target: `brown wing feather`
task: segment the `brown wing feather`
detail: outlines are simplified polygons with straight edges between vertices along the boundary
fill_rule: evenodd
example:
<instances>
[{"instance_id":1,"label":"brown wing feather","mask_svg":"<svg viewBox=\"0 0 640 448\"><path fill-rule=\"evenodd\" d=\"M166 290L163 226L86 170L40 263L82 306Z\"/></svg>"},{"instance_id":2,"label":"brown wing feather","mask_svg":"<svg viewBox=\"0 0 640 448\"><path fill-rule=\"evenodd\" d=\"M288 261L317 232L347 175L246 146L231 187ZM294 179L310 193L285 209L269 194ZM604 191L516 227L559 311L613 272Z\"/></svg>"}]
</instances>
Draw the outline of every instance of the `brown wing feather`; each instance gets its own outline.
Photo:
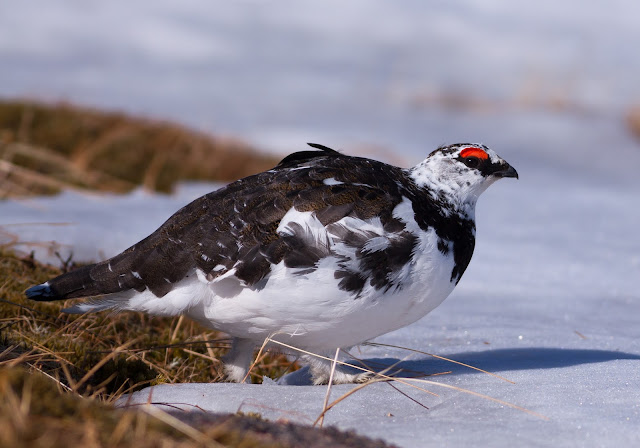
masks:
<instances>
[{"instance_id":1,"label":"brown wing feather","mask_svg":"<svg viewBox=\"0 0 640 448\"><path fill-rule=\"evenodd\" d=\"M329 225L348 215L362 219L380 216L384 223L398 223L391 216L391 211L402 197L397 179L403 176L401 169L370 160L332 154L325 157L290 159L285 166L240 180L196 200L181 209L151 235L113 258L63 275L49 282L51 291L45 300L51 300L107 294L132 289L142 291L147 288L160 297L169 292L175 284L198 268L212 279L235 267L237 277L251 286L269 274L272 265L284 260L288 266L308 267L327 253L322 248L309 247L306 241L280 236L276 231L282 217L293 207L300 211L313 211L324 226ZM337 184L327 185L322 181L332 177Z\"/></svg>"}]
</instances>

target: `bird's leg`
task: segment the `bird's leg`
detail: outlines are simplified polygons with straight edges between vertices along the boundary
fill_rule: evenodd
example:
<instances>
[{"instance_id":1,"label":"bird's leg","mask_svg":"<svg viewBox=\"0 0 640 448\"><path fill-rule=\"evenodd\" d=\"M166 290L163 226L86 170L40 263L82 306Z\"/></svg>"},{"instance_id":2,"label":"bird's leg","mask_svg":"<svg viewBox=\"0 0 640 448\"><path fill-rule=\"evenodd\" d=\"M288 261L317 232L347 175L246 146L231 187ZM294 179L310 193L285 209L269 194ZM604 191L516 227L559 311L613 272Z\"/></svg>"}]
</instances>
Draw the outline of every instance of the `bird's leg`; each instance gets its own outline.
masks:
<instances>
[{"instance_id":1,"label":"bird's leg","mask_svg":"<svg viewBox=\"0 0 640 448\"><path fill-rule=\"evenodd\" d=\"M252 360L255 347L255 343L251 339L233 338L231 349L223 358L225 372L227 380L234 382L242 382L246 376Z\"/></svg>"},{"instance_id":2,"label":"bird's leg","mask_svg":"<svg viewBox=\"0 0 640 448\"><path fill-rule=\"evenodd\" d=\"M309 366L313 384L318 385L323 384L327 384L329 380L332 366L332 361L315 357L311 355L302 355L303 359ZM333 384L360 383L367 381L372 375L371 373L362 371L341 365L337 365L333 377Z\"/></svg>"}]
</instances>

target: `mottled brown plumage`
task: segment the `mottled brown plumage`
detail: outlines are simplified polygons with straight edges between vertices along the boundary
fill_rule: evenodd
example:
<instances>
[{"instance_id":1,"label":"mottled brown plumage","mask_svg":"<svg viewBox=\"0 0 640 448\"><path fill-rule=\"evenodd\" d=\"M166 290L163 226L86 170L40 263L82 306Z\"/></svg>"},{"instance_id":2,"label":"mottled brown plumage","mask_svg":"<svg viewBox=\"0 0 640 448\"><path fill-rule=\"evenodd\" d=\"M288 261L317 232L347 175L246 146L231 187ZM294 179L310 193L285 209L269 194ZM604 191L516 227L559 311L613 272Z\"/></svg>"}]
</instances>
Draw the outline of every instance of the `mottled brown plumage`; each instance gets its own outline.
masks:
<instances>
[{"instance_id":1,"label":"mottled brown plumage","mask_svg":"<svg viewBox=\"0 0 640 448\"><path fill-rule=\"evenodd\" d=\"M481 145L459 144L437 149L416 167L404 169L368 159L347 156L316 144L317 151L304 151L290 155L271 170L242 179L197 199L177 212L154 233L112 259L68 273L26 291L33 300L54 300L79 297L102 296L74 306L68 312L89 312L107 309L138 310L169 316L181 314L234 336L234 344L225 361L228 377L239 382L246 374L254 347L267 338L277 338L319 353L338 347L351 346L414 322L442 302L458 283L472 256L475 239L474 211L477 197L499 177L517 177L517 172L491 150ZM326 382L327 365L309 358L314 382ZM339 372L337 382L357 381L357 375Z\"/></svg>"},{"instance_id":2,"label":"mottled brown plumage","mask_svg":"<svg viewBox=\"0 0 640 448\"><path fill-rule=\"evenodd\" d=\"M288 156L274 169L235 182L221 189L197 199L177 212L154 233L112 259L80 269L50 283L51 295L47 299L58 297L73 298L107 294L133 289L140 292L147 288L160 298L172 290L172 286L195 269L202 270L210 281L235 267L237 277L251 286L267 276L272 265L284 261L287 267L311 268L327 252L307 246L303 232L290 236L279 235L276 231L281 219L293 207L300 212L313 211L323 225L330 225L347 216L364 220L379 216L383 224L401 233L404 225L391 217L391 211L411 189L411 185L399 186L391 175L400 176L402 169L371 160L351 157L321 147L322 151L305 151ZM383 267L380 260L369 264L381 279L388 273L389 267ZM341 272L335 278L352 278L352 272ZM390 255L383 252L374 255L383 258ZM308 170L295 169L307 165L313 166ZM326 184L328 178L337 184ZM406 261L410 251L401 260Z\"/></svg>"}]
</instances>

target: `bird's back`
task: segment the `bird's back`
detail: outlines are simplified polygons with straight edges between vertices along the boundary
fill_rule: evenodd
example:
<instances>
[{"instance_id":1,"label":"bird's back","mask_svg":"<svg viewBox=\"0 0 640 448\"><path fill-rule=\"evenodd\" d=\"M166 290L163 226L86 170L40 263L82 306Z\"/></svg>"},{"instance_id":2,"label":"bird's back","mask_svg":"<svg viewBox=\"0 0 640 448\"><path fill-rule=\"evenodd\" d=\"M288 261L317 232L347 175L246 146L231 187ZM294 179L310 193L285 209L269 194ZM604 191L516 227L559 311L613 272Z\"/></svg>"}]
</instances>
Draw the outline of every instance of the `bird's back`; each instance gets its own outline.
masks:
<instances>
[{"instance_id":1,"label":"bird's back","mask_svg":"<svg viewBox=\"0 0 640 448\"><path fill-rule=\"evenodd\" d=\"M471 259L475 240L474 212L476 199L492 182L503 177L518 177L516 170L484 145L461 143L435 149L423 162L407 170L372 160L347 156L320 145L311 145L321 151L303 151L289 155L271 170L242 179L193 201L173 215L153 234L111 259L79 269L27 290L27 296L38 301L90 297L91 301L74 306L70 312L85 312L113 308L120 310L136 310L163 315L186 315L205 325L225 332L234 337L233 348L225 359L227 377L240 382L246 376L255 346L268 338L281 338L319 354L334 348L351 346L419 320L446 298L459 281ZM316 382L328 381L329 367L310 358L312 376ZM339 371L333 381L348 382L361 380L362 376Z\"/></svg>"},{"instance_id":2,"label":"bird's back","mask_svg":"<svg viewBox=\"0 0 640 448\"><path fill-rule=\"evenodd\" d=\"M151 235L111 259L75 270L27 291L29 297L36 300L56 300L119 293L126 291L139 292L148 291L157 297L164 297L179 282L196 270L209 282L230 272L246 286L251 287L267 277L274 265L281 263L292 269L313 269L321 258L330 255L331 249L317 239L304 222L287 221L287 226L283 225L282 219L293 211L312 215L322 227L332 226L346 244L361 249L371 236L354 228L358 222L380 220L384 232L398 235L404 246L410 245L412 239L405 230L405 224L393 216L393 209L401 202L407 188L403 169L372 160L347 156L327 149L323 151L306 151L290 155L273 169L232 183L225 187L201 197L179 210ZM383 282L390 268L382 267L383 261L395 259L383 250L367 259L373 282ZM366 279L346 268L338 274L342 278L344 287L356 291ZM352 219L350 227L339 224L346 218Z\"/></svg>"}]
</instances>

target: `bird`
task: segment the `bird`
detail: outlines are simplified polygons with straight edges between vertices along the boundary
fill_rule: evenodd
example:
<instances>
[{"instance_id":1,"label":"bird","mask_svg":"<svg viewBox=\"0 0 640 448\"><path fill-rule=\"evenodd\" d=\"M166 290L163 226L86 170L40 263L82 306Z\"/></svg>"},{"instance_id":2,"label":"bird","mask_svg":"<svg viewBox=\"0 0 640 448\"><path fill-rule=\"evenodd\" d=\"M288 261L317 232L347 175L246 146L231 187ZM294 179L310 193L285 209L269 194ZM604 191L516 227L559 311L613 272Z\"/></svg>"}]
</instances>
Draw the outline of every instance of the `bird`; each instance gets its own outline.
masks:
<instances>
[{"instance_id":1,"label":"bird","mask_svg":"<svg viewBox=\"0 0 640 448\"><path fill-rule=\"evenodd\" d=\"M287 155L274 168L236 181L203 196L184 206L149 236L114 257L70 271L25 291L27 298L42 301L89 298L62 311L76 313L103 311L139 311L162 316L185 316L209 328L229 334L233 347L224 358L224 370L228 381L242 382L246 377L255 351L267 338L305 351L301 361L308 363L313 384L326 384L330 378L331 362L313 355L329 356L338 349L345 350L415 322L437 307L456 287L471 260L475 243L475 205L480 194L499 178L519 178L516 170L484 144L462 143L440 146L414 167L402 168L367 158L351 156L319 144L309 143L312 148ZM333 374L333 383L362 382L370 374L339 368Z\"/></svg>"}]
</instances>

